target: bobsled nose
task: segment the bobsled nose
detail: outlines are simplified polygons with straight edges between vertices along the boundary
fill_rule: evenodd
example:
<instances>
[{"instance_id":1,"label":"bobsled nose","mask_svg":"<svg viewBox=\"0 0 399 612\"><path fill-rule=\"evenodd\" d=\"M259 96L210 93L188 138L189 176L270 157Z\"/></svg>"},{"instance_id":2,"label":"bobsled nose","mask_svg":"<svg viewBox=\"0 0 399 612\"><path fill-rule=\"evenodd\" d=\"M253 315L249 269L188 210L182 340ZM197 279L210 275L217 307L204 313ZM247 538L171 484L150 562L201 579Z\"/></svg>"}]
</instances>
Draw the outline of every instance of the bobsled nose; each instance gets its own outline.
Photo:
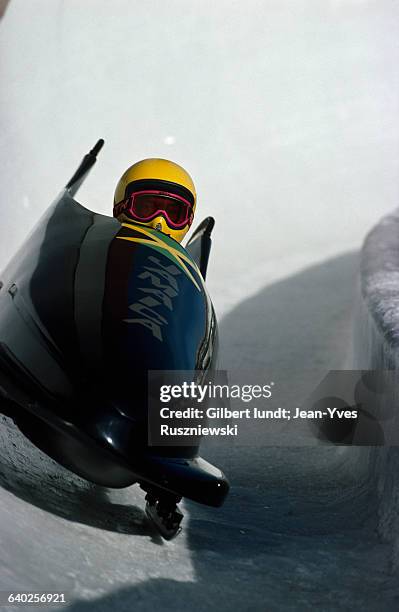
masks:
<instances>
[{"instance_id":1,"label":"bobsled nose","mask_svg":"<svg viewBox=\"0 0 399 612\"><path fill-rule=\"evenodd\" d=\"M148 455L141 461L141 473L145 475L146 481L164 489L202 504L217 507L222 505L229 491L230 485L223 473L217 468L200 457L190 458L175 458Z\"/></svg>"}]
</instances>

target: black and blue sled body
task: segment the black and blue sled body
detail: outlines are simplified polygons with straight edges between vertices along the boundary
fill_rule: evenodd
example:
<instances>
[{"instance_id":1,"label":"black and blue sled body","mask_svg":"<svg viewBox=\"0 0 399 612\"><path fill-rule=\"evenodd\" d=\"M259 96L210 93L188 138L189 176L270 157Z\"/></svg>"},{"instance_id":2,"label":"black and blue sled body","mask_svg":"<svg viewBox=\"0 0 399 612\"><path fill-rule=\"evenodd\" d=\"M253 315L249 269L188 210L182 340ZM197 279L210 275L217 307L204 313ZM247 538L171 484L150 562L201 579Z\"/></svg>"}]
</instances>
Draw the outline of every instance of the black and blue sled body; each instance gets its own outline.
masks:
<instances>
[{"instance_id":1,"label":"black and blue sled body","mask_svg":"<svg viewBox=\"0 0 399 612\"><path fill-rule=\"evenodd\" d=\"M176 505L182 497L216 507L222 504L230 487L222 472L199 457L199 446L153 447L148 444L147 379L149 370L185 370L210 372L215 366L217 350L217 323L213 307L204 283L211 242L212 219L204 220L185 249L172 239L151 228L132 223L122 224L116 219L90 211L75 201L74 194L95 160L101 142L87 155L72 179L41 219L0 277L0 392L3 404L23 433L52 458L87 480L106 487L125 487L137 482L147 493L147 512L166 539L178 533L182 516Z\"/></svg>"}]
</instances>

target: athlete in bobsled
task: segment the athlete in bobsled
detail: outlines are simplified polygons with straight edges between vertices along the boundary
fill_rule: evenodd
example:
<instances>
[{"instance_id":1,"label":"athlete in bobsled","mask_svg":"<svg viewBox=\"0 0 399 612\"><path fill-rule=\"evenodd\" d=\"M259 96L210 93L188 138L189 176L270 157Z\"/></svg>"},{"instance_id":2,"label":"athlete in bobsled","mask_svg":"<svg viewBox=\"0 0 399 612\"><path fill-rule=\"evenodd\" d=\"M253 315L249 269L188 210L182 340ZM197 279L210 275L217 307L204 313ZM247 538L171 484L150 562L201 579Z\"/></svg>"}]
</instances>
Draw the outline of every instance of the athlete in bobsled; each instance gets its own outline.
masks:
<instances>
[{"instance_id":1,"label":"athlete in bobsled","mask_svg":"<svg viewBox=\"0 0 399 612\"><path fill-rule=\"evenodd\" d=\"M179 243L183 240L193 221L196 205L196 191L190 175L179 165L169 160L153 158L155 159L145 159L132 165L123 175L119 181L115 190L113 214L120 222L135 223L153 228L171 237Z\"/></svg>"},{"instance_id":2,"label":"athlete in bobsled","mask_svg":"<svg viewBox=\"0 0 399 612\"><path fill-rule=\"evenodd\" d=\"M214 311L204 283L207 267L214 221L209 217L198 228L184 248L180 243L192 224L196 205L196 193L192 179L182 167L168 160L146 159L131 166L122 176L115 190L113 217L97 214L81 206L73 197L95 161L104 141L99 141L83 161L60 195L50 207L0 277L0 395L6 411L33 442L61 464L90 481L106 487L125 487L137 482L146 493L147 513L164 537L169 539L179 532L182 515L177 506L182 497L213 506L221 506L228 492L228 483L222 472L199 457L199 443L182 446L152 446L148 441L148 372L156 370L159 383L170 369L202 374L214 371L217 350L217 325Z\"/></svg>"}]
</instances>

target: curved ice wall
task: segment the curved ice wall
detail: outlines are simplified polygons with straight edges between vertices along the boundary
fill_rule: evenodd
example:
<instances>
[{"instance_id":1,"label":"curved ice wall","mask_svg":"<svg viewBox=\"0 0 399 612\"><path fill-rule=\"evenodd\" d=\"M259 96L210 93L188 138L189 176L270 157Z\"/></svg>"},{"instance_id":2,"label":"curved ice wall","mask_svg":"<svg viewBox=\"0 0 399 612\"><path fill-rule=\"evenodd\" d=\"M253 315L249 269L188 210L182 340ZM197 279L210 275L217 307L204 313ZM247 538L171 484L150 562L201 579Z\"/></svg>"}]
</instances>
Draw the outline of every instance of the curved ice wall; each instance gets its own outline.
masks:
<instances>
[{"instance_id":1,"label":"curved ice wall","mask_svg":"<svg viewBox=\"0 0 399 612\"><path fill-rule=\"evenodd\" d=\"M398 370L399 362L399 209L383 218L371 231L366 238L361 254L360 271L360 279L354 329L354 368L359 369L384 370ZM371 454L372 473L375 477L380 503L378 507L378 527L380 535L393 546L392 557L393 567L399 567L399 446L376 447ZM393 414L399 413L399 385L395 382L394 386L383 400L387 409ZM399 375L394 374L394 380L399 382Z\"/></svg>"}]
</instances>

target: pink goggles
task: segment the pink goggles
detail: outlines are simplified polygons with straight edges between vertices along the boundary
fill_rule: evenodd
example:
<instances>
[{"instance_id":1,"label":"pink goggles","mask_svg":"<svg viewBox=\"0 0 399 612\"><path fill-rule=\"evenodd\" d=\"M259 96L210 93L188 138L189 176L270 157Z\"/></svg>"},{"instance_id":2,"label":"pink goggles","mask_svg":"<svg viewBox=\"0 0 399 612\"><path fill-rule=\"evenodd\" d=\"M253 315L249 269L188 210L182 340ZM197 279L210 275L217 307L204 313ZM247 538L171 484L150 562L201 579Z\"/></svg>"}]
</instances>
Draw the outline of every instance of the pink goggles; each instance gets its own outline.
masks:
<instances>
[{"instance_id":1,"label":"pink goggles","mask_svg":"<svg viewBox=\"0 0 399 612\"><path fill-rule=\"evenodd\" d=\"M169 227L176 229L182 228L191 223L193 219L193 210L191 205L185 198L165 191L146 190L132 193L128 198L115 205L114 210L114 215L118 216L122 213L126 214L134 220L142 222L148 222L160 215L164 217Z\"/></svg>"}]
</instances>

